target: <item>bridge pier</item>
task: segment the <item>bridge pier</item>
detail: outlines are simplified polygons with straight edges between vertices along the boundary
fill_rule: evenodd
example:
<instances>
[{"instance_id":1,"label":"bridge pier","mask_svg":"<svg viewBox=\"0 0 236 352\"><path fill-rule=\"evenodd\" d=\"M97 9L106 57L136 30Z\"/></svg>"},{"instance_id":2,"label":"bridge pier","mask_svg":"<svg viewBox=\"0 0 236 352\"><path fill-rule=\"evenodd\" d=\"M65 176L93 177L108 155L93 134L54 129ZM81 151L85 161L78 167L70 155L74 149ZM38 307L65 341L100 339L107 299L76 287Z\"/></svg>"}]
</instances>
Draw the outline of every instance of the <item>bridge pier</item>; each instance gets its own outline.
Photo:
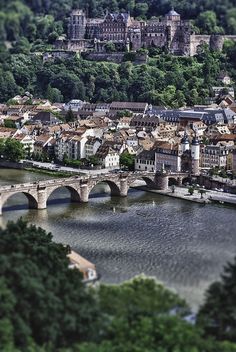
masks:
<instances>
[{"instance_id":1,"label":"bridge pier","mask_svg":"<svg viewBox=\"0 0 236 352\"><path fill-rule=\"evenodd\" d=\"M179 177L178 176L177 181L178 186L182 186L182 179L183 178Z\"/></svg>"},{"instance_id":2,"label":"bridge pier","mask_svg":"<svg viewBox=\"0 0 236 352\"><path fill-rule=\"evenodd\" d=\"M127 197L128 191L128 187L127 178L121 178L120 181L120 196L123 197Z\"/></svg>"},{"instance_id":3,"label":"bridge pier","mask_svg":"<svg viewBox=\"0 0 236 352\"><path fill-rule=\"evenodd\" d=\"M80 199L82 203L87 203L88 201L89 196L88 185L87 183L82 183L80 187L81 191L81 199Z\"/></svg>"},{"instance_id":4,"label":"bridge pier","mask_svg":"<svg viewBox=\"0 0 236 352\"><path fill-rule=\"evenodd\" d=\"M168 190L168 175L164 173L158 173L157 175L156 173L155 182L157 190L161 190L164 191Z\"/></svg>"},{"instance_id":5,"label":"bridge pier","mask_svg":"<svg viewBox=\"0 0 236 352\"><path fill-rule=\"evenodd\" d=\"M46 209L47 207L47 191L46 187L40 187L39 185L38 190L38 208L39 210Z\"/></svg>"}]
</instances>

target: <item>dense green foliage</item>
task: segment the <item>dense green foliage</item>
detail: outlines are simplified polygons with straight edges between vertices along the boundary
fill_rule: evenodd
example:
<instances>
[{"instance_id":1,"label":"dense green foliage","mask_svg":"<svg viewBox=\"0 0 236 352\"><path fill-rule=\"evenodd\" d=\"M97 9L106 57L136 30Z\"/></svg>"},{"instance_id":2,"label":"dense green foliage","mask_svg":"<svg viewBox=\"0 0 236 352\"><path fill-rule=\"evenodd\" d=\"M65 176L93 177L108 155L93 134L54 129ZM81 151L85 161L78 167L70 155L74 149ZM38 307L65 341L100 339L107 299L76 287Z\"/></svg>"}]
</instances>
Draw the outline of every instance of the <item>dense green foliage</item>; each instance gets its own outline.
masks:
<instances>
[{"instance_id":1,"label":"dense green foliage","mask_svg":"<svg viewBox=\"0 0 236 352\"><path fill-rule=\"evenodd\" d=\"M93 102L130 101L143 101L153 104L174 107L204 103L207 96L211 95L211 87L222 84L218 79L220 71L226 68L235 81L236 75L236 67L234 58L236 53L236 45L229 44L226 48L226 53L211 52L206 49L196 57L190 58L175 57L165 54L156 55L150 59L148 64L136 66L129 62L125 62L119 65L112 63L92 62L76 57L66 60L58 60L43 64L41 57L20 54L4 55L0 57L0 102L4 102L15 95L29 91L36 96L52 99L52 91L54 92L53 101L67 101L74 98Z\"/></svg>"},{"instance_id":2,"label":"dense green foliage","mask_svg":"<svg viewBox=\"0 0 236 352\"><path fill-rule=\"evenodd\" d=\"M208 290L206 296L206 300L205 304L201 308L199 314L198 321L199 319L199 325L203 326L204 329L207 335L211 335L215 337L220 340L225 340L236 341L236 321L235 308L236 276L236 257L233 263L228 263L224 270L224 272L221 277L221 281L213 283Z\"/></svg>"},{"instance_id":3,"label":"dense green foliage","mask_svg":"<svg viewBox=\"0 0 236 352\"><path fill-rule=\"evenodd\" d=\"M236 351L236 345L229 342L217 342L213 339L203 335L202 327L197 327L186 322L184 318L189 312L187 304L174 293L166 289L154 280L142 277L136 278L121 285L101 285L96 288L88 288L81 282L81 275L77 269L69 269L67 256L70 248L52 242L52 235L32 225L27 225L22 219L15 223L9 223L5 229L0 230L0 350L6 352L34 351L43 352L52 352L56 351L65 352L155 352L231 352ZM215 290L217 304L209 311L220 309L220 313L231 317L235 303L233 293L225 300L230 304L225 308L222 304L218 305L219 291ZM227 280L230 289L235 286L235 265ZM232 341L236 340L235 336L227 335Z\"/></svg>"},{"instance_id":4,"label":"dense green foliage","mask_svg":"<svg viewBox=\"0 0 236 352\"><path fill-rule=\"evenodd\" d=\"M5 140L3 139L0 140L0 157L7 160L15 162L17 162L24 158L25 154L25 151L23 145L18 141L17 140L8 138L8 139Z\"/></svg>"},{"instance_id":5,"label":"dense green foliage","mask_svg":"<svg viewBox=\"0 0 236 352\"><path fill-rule=\"evenodd\" d=\"M135 159L135 155L132 155L127 152L123 152L120 156L120 163L121 167L124 167L131 171L134 170Z\"/></svg>"},{"instance_id":6,"label":"dense green foliage","mask_svg":"<svg viewBox=\"0 0 236 352\"><path fill-rule=\"evenodd\" d=\"M236 33L236 8L235 0L227 0L222 4L221 0L211 0L194 2L185 0L176 1L152 0L139 1L109 0L59 0L55 1L47 0L0 0L0 102L5 102L15 95L24 93L26 90L39 97L46 97L53 102L67 101L74 98L95 102L100 101L109 102L113 100L146 101L153 104L174 107L205 103L205 97L210 95L211 86L221 84L217 79L221 69L228 69L235 82L236 72L235 58L236 52L236 44L226 43L225 54L211 53L206 50L204 54L199 53L197 58L177 58L161 53L155 48L150 49L150 58L148 65L134 66L129 62L131 53L127 53L125 57L126 62L120 65L109 63L93 63L77 58L72 58L68 60L60 60L43 64L42 58L35 52L41 52L50 47L58 36L66 32L68 16L72 8L82 7L92 16L99 16L107 9L114 11L130 11L132 15L148 18L165 14L171 7L171 3L186 18L195 18L194 25L197 32L207 33L224 32ZM108 42L108 48L111 52L113 48Z\"/></svg>"},{"instance_id":7,"label":"dense green foliage","mask_svg":"<svg viewBox=\"0 0 236 352\"><path fill-rule=\"evenodd\" d=\"M15 224L9 224L6 230L0 230L0 306L0 341L23 349L33 341L39 345L54 346L54 351L56 346L63 346L88 339L88 336L93 336L93 328L92 319L96 320L96 310L93 297L83 286L80 273L76 270L70 270L68 266L69 262L66 256L69 250L67 247L52 242L52 234L47 234L41 229L34 226L28 226L23 221L19 221ZM1 347L1 351L8 350Z\"/></svg>"},{"instance_id":8,"label":"dense green foliage","mask_svg":"<svg viewBox=\"0 0 236 352\"><path fill-rule=\"evenodd\" d=\"M76 117L72 110L70 109L69 109L65 116L65 120L67 123L76 121Z\"/></svg>"}]
</instances>

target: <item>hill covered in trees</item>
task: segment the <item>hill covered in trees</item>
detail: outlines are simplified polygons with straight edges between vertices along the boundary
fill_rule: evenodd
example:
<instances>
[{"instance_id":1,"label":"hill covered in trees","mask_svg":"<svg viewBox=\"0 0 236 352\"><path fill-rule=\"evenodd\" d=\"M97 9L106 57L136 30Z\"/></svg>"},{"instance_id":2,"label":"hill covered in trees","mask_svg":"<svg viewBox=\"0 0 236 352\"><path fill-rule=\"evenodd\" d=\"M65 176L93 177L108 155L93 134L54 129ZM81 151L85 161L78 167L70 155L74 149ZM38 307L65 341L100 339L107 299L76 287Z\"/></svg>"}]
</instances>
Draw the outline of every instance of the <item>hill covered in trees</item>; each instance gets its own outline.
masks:
<instances>
[{"instance_id":1,"label":"hill covered in trees","mask_svg":"<svg viewBox=\"0 0 236 352\"><path fill-rule=\"evenodd\" d=\"M143 101L157 105L163 105L176 108L186 105L203 104L206 97L211 95L212 86L217 86L222 84L218 79L221 70L228 70L232 78L236 78L236 69L234 57L236 50L236 45L230 46L225 53L211 52L207 49L196 57L190 58L180 58L161 53L150 59L148 64L136 66L129 61L119 64L100 62L92 62L75 57L70 59L44 63L41 57L28 54L24 45L19 43L14 49L14 53L3 52L0 59L0 101L5 102L14 96L29 91L35 96L47 98L53 102L68 101L72 99L79 99L93 102L130 101Z\"/></svg>"},{"instance_id":2,"label":"hill covered in trees","mask_svg":"<svg viewBox=\"0 0 236 352\"><path fill-rule=\"evenodd\" d=\"M175 108L185 105L192 105L205 103L205 98L211 95L211 86L222 85L218 78L220 70L227 70L235 83L236 77L236 68L235 63L236 43L226 43L223 53L211 52L206 48L194 58L180 58L171 56L151 47L149 52L150 58L148 64L137 66L132 64L132 55L127 54L123 63L119 65L111 63L94 63L75 57L68 60L59 60L43 63L41 53L50 48L58 36L66 32L68 16L72 8L82 7L92 16L101 16L107 8L112 11L130 11L132 15L144 18L163 15L174 5L179 12L186 18L193 18L193 25L197 32L208 33L216 32L236 33L236 7L235 0L208 0L190 1L184 0L176 1L162 0L130 1L118 0L53 0L0 0L0 102L6 102L15 95L30 91L35 97L48 98L53 102L67 101L74 98L93 102L118 100L143 101L157 105L163 105Z\"/></svg>"},{"instance_id":3,"label":"hill covered in trees","mask_svg":"<svg viewBox=\"0 0 236 352\"><path fill-rule=\"evenodd\" d=\"M222 282L212 285L209 291L205 305L201 308L198 325L193 325L187 322L186 318L190 312L185 302L174 293L166 289L159 283L152 279L140 277L119 285L101 285L95 288L87 287L82 283L80 272L76 269L68 269L68 255L70 248L52 242L52 235L39 228L20 220L16 223L9 223L5 229L0 230L0 350L6 352L32 351L37 352L95 352L210 352L236 352L235 321L234 311L235 307L235 263L227 267L226 274Z\"/></svg>"}]
</instances>

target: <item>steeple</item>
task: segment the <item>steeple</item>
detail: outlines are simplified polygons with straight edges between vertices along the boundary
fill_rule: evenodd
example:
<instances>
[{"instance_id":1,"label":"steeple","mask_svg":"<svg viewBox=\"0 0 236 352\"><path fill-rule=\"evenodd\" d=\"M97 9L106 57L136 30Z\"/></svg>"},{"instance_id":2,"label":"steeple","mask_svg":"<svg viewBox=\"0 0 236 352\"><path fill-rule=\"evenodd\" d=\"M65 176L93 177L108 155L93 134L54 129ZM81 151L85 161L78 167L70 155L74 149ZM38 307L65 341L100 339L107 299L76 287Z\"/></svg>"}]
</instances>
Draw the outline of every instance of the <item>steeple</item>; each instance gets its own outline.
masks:
<instances>
[{"instance_id":1,"label":"steeple","mask_svg":"<svg viewBox=\"0 0 236 352\"><path fill-rule=\"evenodd\" d=\"M181 144L189 144L189 140L186 130L185 131L183 138L181 140Z\"/></svg>"},{"instance_id":2,"label":"steeple","mask_svg":"<svg viewBox=\"0 0 236 352\"><path fill-rule=\"evenodd\" d=\"M188 150L189 150L190 146L189 145L189 140L186 130L185 131L183 138L181 140L181 152L183 153Z\"/></svg>"},{"instance_id":3,"label":"steeple","mask_svg":"<svg viewBox=\"0 0 236 352\"><path fill-rule=\"evenodd\" d=\"M199 139L197 135L197 133L195 130L195 134L192 141L192 145L199 145L200 144Z\"/></svg>"}]
</instances>

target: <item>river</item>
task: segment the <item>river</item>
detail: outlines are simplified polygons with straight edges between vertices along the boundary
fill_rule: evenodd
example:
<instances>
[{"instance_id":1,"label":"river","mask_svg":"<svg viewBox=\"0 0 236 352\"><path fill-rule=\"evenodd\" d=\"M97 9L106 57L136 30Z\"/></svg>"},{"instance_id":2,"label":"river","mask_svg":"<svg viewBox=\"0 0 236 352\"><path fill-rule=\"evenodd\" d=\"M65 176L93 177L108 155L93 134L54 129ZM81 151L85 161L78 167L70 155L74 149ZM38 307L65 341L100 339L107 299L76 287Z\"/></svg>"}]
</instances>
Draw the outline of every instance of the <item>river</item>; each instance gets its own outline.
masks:
<instances>
[{"instance_id":1,"label":"river","mask_svg":"<svg viewBox=\"0 0 236 352\"><path fill-rule=\"evenodd\" d=\"M227 261L232 260L236 253L236 208L216 205L202 205L135 190L130 190L127 198L110 198L103 185L98 185L94 190L88 204L73 204L69 202L67 190L60 189L51 195L48 209L39 211L27 209L27 202L23 195L17 195L9 199L5 207L3 215L0 219L0 224L5 225L8 220L15 220L22 217L32 223L39 225L53 234L54 240L68 244L82 255L95 264L103 282L112 283L118 283L142 273L155 277L184 297L194 310L202 303L204 293L210 283L219 278L221 272ZM25 171L0 169L0 184L20 183L37 180L48 179L48 176L38 174Z\"/></svg>"}]
</instances>

